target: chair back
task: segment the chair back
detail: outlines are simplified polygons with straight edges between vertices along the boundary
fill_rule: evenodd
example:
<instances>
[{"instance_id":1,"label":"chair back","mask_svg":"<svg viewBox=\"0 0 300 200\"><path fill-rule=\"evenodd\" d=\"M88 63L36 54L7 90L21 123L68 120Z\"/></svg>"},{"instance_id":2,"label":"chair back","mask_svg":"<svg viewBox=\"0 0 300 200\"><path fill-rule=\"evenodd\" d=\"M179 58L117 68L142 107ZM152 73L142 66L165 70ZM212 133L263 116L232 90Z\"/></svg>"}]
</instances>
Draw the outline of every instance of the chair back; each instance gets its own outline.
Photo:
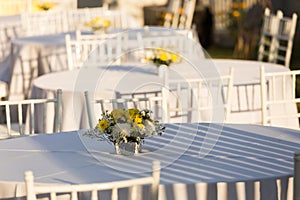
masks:
<instances>
[{"instance_id":1,"label":"chair back","mask_svg":"<svg viewBox=\"0 0 300 200\"><path fill-rule=\"evenodd\" d=\"M56 185L56 186L44 184L35 184L34 180L34 176L32 171L25 171L24 176L27 196L26 194L26 200L36 200L38 194L50 194L50 200L55 200L59 194L64 194L69 193L71 196L71 200L77 200L79 196L79 193L87 192L91 192L91 200L98 200L98 192L106 190L111 190L111 200L118 200L118 189L125 188L129 188L130 190L129 199L136 199L138 194L134 194L138 191L135 188L139 186L151 184L150 191L148 198L152 200L158 200L158 191L160 180L160 162L155 160L152 164L152 175L140 178L134 178L126 180L117 181L109 182L96 183L86 184L73 184L69 185L65 184Z\"/></svg>"},{"instance_id":2,"label":"chair back","mask_svg":"<svg viewBox=\"0 0 300 200\"><path fill-rule=\"evenodd\" d=\"M51 132L61 132L61 126L62 117L61 98L62 92L59 88L56 93L56 97L47 99L30 99L14 101L9 100L5 101L0 101L0 107L5 113L6 136L8 137L12 136L12 133L19 135L23 135L34 134L36 133L35 128L37 126L42 126L42 133L46 133L46 123L53 121L51 128L50 126ZM46 114L53 112L54 119L48 119ZM17 113L17 119L12 119L13 113ZM28 124L28 127L25 126L25 123ZM17 123L14 122L17 121Z\"/></svg>"},{"instance_id":3,"label":"chair back","mask_svg":"<svg viewBox=\"0 0 300 200\"><path fill-rule=\"evenodd\" d=\"M90 36L81 36L77 39L71 39L71 35L66 35L65 39L66 49L67 55L68 69L71 70L75 68L86 67L94 67L105 66L114 63L120 63L122 52L126 50L123 47L127 45L126 38L123 34L102 34L104 35Z\"/></svg>"},{"instance_id":4,"label":"chair back","mask_svg":"<svg viewBox=\"0 0 300 200\"><path fill-rule=\"evenodd\" d=\"M21 14L21 20L22 26L26 36L43 35L50 34L61 33L69 31L68 28L67 17L67 13L62 11L46 11L48 12L30 13L25 13Z\"/></svg>"},{"instance_id":5,"label":"chair back","mask_svg":"<svg viewBox=\"0 0 300 200\"><path fill-rule=\"evenodd\" d=\"M147 109L151 111L154 119L159 120L161 119L162 123L166 122L167 111L166 111L164 106L163 106L165 102L162 96L157 96L134 98L117 98L113 99L95 98L91 98L88 91L85 91L84 95L85 95L86 108L87 112L88 120L90 128L94 128L97 123L97 118L107 111L111 111L114 109L126 109L135 108L140 110Z\"/></svg>"},{"instance_id":6,"label":"chair back","mask_svg":"<svg viewBox=\"0 0 300 200\"><path fill-rule=\"evenodd\" d=\"M161 35L157 36L152 33L153 34L143 34L145 35L138 34L137 37L139 49L141 50L141 55L144 59L146 57L149 50L151 51L155 49L159 49L162 48L166 50L167 51L175 53L187 60L203 59L205 56L203 50L201 46L198 42L191 38L191 36L188 31L187 34L181 34L177 32L169 31L170 32L161 33Z\"/></svg>"},{"instance_id":7,"label":"chair back","mask_svg":"<svg viewBox=\"0 0 300 200\"><path fill-rule=\"evenodd\" d=\"M264 15L264 19L259 46L258 57L258 61L265 61L273 63L277 63L282 64L289 68L292 51L293 45L293 41L295 33L297 22L297 14L293 13L292 17L284 17L282 11L278 10L276 15L270 13L270 10L266 7Z\"/></svg>"},{"instance_id":8,"label":"chair back","mask_svg":"<svg viewBox=\"0 0 300 200\"><path fill-rule=\"evenodd\" d=\"M296 70L280 72L266 72L264 66L261 66L261 88L262 120L262 125L270 125L281 126L291 128L299 128L299 121L300 113L298 113L297 105L300 103L300 99L296 93L299 91L299 87L297 83L300 76L300 70Z\"/></svg>"},{"instance_id":9,"label":"chair back","mask_svg":"<svg viewBox=\"0 0 300 200\"><path fill-rule=\"evenodd\" d=\"M192 27L192 22L196 4L196 0L182 0L175 0L170 6L167 13L165 15L164 20L164 24L162 24L166 27L179 28L191 29Z\"/></svg>"},{"instance_id":10,"label":"chair back","mask_svg":"<svg viewBox=\"0 0 300 200\"><path fill-rule=\"evenodd\" d=\"M13 39L19 36L20 36L21 30L21 24L18 22L8 22L1 24L0 25L0 63L4 62L8 62L9 56L11 49L11 39Z\"/></svg>"},{"instance_id":11,"label":"chair back","mask_svg":"<svg viewBox=\"0 0 300 200\"><path fill-rule=\"evenodd\" d=\"M188 79L183 78L179 79L172 79L167 76L164 77L164 85L163 96L166 100L167 104L168 115L168 121L175 122L182 122L182 120L189 122L198 122L205 121L224 122L229 117L231 110L231 104L233 84L233 74L234 76L233 68L231 68L229 74L216 77L212 77Z\"/></svg>"},{"instance_id":12,"label":"chair back","mask_svg":"<svg viewBox=\"0 0 300 200\"><path fill-rule=\"evenodd\" d=\"M87 27L84 27L84 23L85 23L94 18L97 17L103 16L106 9L105 7L97 7L93 8L81 8L69 10L67 13L68 17L68 23L69 31L74 31L82 29Z\"/></svg>"},{"instance_id":13,"label":"chair back","mask_svg":"<svg viewBox=\"0 0 300 200\"><path fill-rule=\"evenodd\" d=\"M32 6L32 0L11 0L7 1L8 0L4 1L0 1L0 15L15 15L27 12L31 12Z\"/></svg>"}]
</instances>

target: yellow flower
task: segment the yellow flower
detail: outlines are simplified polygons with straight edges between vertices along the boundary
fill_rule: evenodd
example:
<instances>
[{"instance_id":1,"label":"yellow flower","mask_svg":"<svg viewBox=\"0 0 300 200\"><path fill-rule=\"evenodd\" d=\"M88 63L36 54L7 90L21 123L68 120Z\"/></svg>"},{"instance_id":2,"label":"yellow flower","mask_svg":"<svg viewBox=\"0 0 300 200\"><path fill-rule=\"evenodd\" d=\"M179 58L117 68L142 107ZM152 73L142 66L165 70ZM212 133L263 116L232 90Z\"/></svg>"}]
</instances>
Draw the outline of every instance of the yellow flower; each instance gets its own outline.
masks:
<instances>
[{"instance_id":1,"label":"yellow flower","mask_svg":"<svg viewBox=\"0 0 300 200\"><path fill-rule=\"evenodd\" d=\"M138 114L139 116L139 110L137 109L131 108L133 109L130 109L128 110L130 118L131 119L135 119Z\"/></svg>"},{"instance_id":2,"label":"yellow flower","mask_svg":"<svg viewBox=\"0 0 300 200\"><path fill-rule=\"evenodd\" d=\"M136 124L141 124L142 122L142 118L141 117L137 115L136 117L135 115L134 122Z\"/></svg>"},{"instance_id":3,"label":"yellow flower","mask_svg":"<svg viewBox=\"0 0 300 200\"><path fill-rule=\"evenodd\" d=\"M111 114L111 115L113 119L116 123L121 122L126 122L130 119L129 112L124 111L126 110L120 109L116 109L112 111Z\"/></svg>"},{"instance_id":4,"label":"yellow flower","mask_svg":"<svg viewBox=\"0 0 300 200\"><path fill-rule=\"evenodd\" d=\"M103 23L104 27L109 27L110 25L110 21L105 19L104 18Z\"/></svg>"},{"instance_id":5,"label":"yellow flower","mask_svg":"<svg viewBox=\"0 0 300 200\"><path fill-rule=\"evenodd\" d=\"M109 125L109 122L107 120L103 119L101 120L99 120L97 126L98 129L102 131L105 131L107 127L108 129Z\"/></svg>"},{"instance_id":6,"label":"yellow flower","mask_svg":"<svg viewBox=\"0 0 300 200\"><path fill-rule=\"evenodd\" d=\"M160 60L164 61L168 61L169 58L168 57L167 53L161 53L159 57L160 59Z\"/></svg>"},{"instance_id":7,"label":"yellow flower","mask_svg":"<svg viewBox=\"0 0 300 200\"><path fill-rule=\"evenodd\" d=\"M233 11L232 13L233 17L237 18L240 17L240 12L238 11Z\"/></svg>"},{"instance_id":8,"label":"yellow flower","mask_svg":"<svg viewBox=\"0 0 300 200\"><path fill-rule=\"evenodd\" d=\"M172 62L176 62L178 58L178 56L177 55L172 53L171 56L171 60Z\"/></svg>"}]
</instances>

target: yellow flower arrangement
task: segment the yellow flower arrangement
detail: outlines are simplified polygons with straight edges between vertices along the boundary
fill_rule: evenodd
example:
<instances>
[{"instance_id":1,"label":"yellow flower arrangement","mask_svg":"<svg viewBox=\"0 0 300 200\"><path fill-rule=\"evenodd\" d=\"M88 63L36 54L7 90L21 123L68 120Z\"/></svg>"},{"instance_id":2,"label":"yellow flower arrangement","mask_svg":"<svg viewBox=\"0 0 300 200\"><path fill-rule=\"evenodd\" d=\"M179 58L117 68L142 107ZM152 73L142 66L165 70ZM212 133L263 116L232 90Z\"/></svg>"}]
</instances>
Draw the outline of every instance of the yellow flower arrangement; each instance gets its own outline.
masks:
<instances>
[{"instance_id":1,"label":"yellow flower arrangement","mask_svg":"<svg viewBox=\"0 0 300 200\"><path fill-rule=\"evenodd\" d=\"M38 4L36 4L36 7L38 10L45 11L52 9L56 4L57 3L51 2L42 2Z\"/></svg>"},{"instance_id":2,"label":"yellow flower arrangement","mask_svg":"<svg viewBox=\"0 0 300 200\"><path fill-rule=\"evenodd\" d=\"M135 142L139 145L143 139L150 136L155 135L160 135L165 131L165 127L157 121L154 121L150 116L151 111L147 110L130 109L126 110L122 109L115 109L110 113L106 112L102 114L102 118L98 122L95 128L88 131L83 134L93 138L98 138L101 140L107 140L114 143L114 145L121 144L119 143Z\"/></svg>"},{"instance_id":3,"label":"yellow flower arrangement","mask_svg":"<svg viewBox=\"0 0 300 200\"><path fill-rule=\"evenodd\" d=\"M148 63L149 61L151 62L157 66L163 65L170 66L171 63L178 62L180 61L180 58L178 54L168 51L162 48L159 48L151 50L151 52L148 52L146 57L145 59Z\"/></svg>"},{"instance_id":4,"label":"yellow flower arrangement","mask_svg":"<svg viewBox=\"0 0 300 200\"><path fill-rule=\"evenodd\" d=\"M84 23L85 26L90 28L94 31L102 30L106 30L110 25L111 24L110 21L104 18L98 17L96 17L92 19L91 20Z\"/></svg>"}]
</instances>

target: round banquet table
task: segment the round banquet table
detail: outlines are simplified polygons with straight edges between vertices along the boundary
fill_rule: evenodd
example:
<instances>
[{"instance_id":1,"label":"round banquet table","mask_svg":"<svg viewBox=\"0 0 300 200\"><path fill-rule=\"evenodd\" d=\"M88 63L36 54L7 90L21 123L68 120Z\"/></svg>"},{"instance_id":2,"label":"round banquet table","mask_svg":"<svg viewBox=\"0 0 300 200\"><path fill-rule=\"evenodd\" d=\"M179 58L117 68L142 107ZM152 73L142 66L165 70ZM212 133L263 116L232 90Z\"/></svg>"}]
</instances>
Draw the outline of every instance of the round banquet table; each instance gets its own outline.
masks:
<instances>
[{"instance_id":1,"label":"round banquet table","mask_svg":"<svg viewBox=\"0 0 300 200\"><path fill-rule=\"evenodd\" d=\"M58 72L45 75L39 77L34 81L31 93L32 98L38 98L51 97L58 88L62 89L63 118L62 125L63 131L67 131L80 129L88 127L84 98L83 95L84 91L88 91L96 93L98 98L115 98L116 92L127 93L141 91L150 91L161 90L162 79L157 75L156 68L151 65L134 63L131 65L119 65L106 67L90 68L83 68L79 70ZM264 64L266 71L271 72L287 71L289 69L281 65L253 61L214 59L210 60L202 59L198 64L199 68L183 63L172 65L169 69L169 78L200 78L200 76L217 76L229 73L229 67L234 67L234 94L232 104L232 110L234 110L227 121L235 123L259 123L261 118L260 107L260 66ZM287 127L298 127L297 121L290 124L283 124ZM243 109L248 105L252 105L252 110ZM297 112L293 109L292 112Z\"/></svg>"},{"instance_id":2,"label":"round banquet table","mask_svg":"<svg viewBox=\"0 0 300 200\"><path fill-rule=\"evenodd\" d=\"M293 158L294 152L300 151L300 130L254 125L234 124L192 123L179 123L177 124L166 124L166 132L161 136L150 137L145 139L142 152L135 156L128 156L116 155L113 146L105 141L100 141L82 135L84 130L75 131L52 134L42 134L0 141L0 157L1 161L0 182L0 198L16 198L24 196L23 173L27 170L32 170L35 176L35 182L39 183L60 184L76 184L106 182L146 176L150 174L152 161L157 160L161 161L161 174L159 194L159 200L170 199L192 200L197 199L205 200L261 199L275 200L280 199L292 199L293 189ZM139 191L141 198L147 193L145 188ZM120 199L127 199L126 194L120 193Z\"/></svg>"}]
</instances>

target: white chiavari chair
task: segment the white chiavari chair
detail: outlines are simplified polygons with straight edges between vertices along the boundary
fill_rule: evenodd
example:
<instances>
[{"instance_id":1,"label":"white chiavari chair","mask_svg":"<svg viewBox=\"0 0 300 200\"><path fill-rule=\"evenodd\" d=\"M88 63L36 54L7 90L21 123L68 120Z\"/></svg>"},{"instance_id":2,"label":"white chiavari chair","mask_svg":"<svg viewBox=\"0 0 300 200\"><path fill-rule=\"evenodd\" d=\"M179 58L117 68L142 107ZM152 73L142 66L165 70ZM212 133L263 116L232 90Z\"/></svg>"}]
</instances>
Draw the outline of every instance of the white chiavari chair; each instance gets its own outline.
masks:
<instances>
[{"instance_id":1,"label":"white chiavari chair","mask_svg":"<svg viewBox=\"0 0 300 200\"><path fill-rule=\"evenodd\" d=\"M196 0L183 0L183 2L180 0L175 0L170 6L168 13L165 14L164 23L163 25L166 27L179 28L191 29L192 27L192 22L196 4Z\"/></svg>"},{"instance_id":2,"label":"white chiavari chair","mask_svg":"<svg viewBox=\"0 0 300 200\"><path fill-rule=\"evenodd\" d=\"M70 35L66 35L66 47L68 66L69 70L76 68L85 67L100 66L104 66L115 63L120 63L121 61L122 52L127 50L123 47L127 45L127 37L122 34L105 34L97 36L78 36L82 39L71 39Z\"/></svg>"},{"instance_id":3,"label":"white chiavari chair","mask_svg":"<svg viewBox=\"0 0 300 200\"><path fill-rule=\"evenodd\" d=\"M68 26L70 31L74 31L76 30L85 28L84 25L84 23L89 21L90 20L95 17L99 17L104 15L104 11L108 9L105 7L96 7L94 8L86 8L74 9L67 11L68 22Z\"/></svg>"},{"instance_id":4,"label":"white chiavari chair","mask_svg":"<svg viewBox=\"0 0 300 200\"><path fill-rule=\"evenodd\" d=\"M130 192L127 198L130 199L136 199L138 194L136 194L137 190L135 189L137 186L150 185L150 191L148 198L152 200L158 200L158 192L160 180L160 162L155 160L152 164L152 175L139 178L135 178L124 180L110 182L106 182L86 184L61 184L59 185L35 184L34 176L32 171L25 171L24 176L27 196L26 194L26 200L36 200L38 194L48 194L51 200L55 200L61 194L71 194L71 200L78 200L78 193L90 192L91 196L91 200L98 200L98 192L106 190L112 190L110 200L118 200L118 190L122 188L128 188Z\"/></svg>"},{"instance_id":5,"label":"white chiavari chair","mask_svg":"<svg viewBox=\"0 0 300 200\"><path fill-rule=\"evenodd\" d=\"M167 51L175 53L188 60L195 60L195 61L199 59L205 58L205 55L202 48L200 44L192 38L191 37L190 32L186 32L186 34L182 34L175 31L162 31L162 29L159 36L155 35L154 36L154 32L150 34L145 34L143 35L139 33L137 35L138 45L141 52L140 55L143 58L145 58L149 50L164 48Z\"/></svg>"},{"instance_id":6,"label":"white chiavari chair","mask_svg":"<svg viewBox=\"0 0 300 200\"><path fill-rule=\"evenodd\" d=\"M21 31L21 24L18 22L5 22L7 23L0 24L0 63L5 62L8 57L9 54L11 49L11 39L13 39L19 36Z\"/></svg>"},{"instance_id":7,"label":"white chiavari chair","mask_svg":"<svg viewBox=\"0 0 300 200\"><path fill-rule=\"evenodd\" d=\"M128 108L146 109L151 110L154 118L163 122L166 122L167 111L166 109L166 103L161 95L157 96L134 98L120 98L110 99L91 97L88 91L85 91L84 95L85 97L86 107L89 124L91 128L95 128L94 127L97 122L96 118L100 116L107 111L111 111L114 109L130 109Z\"/></svg>"},{"instance_id":8,"label":"white chiavari chair","mask_svg":"<svg viewBox=\"0 0 300 200\"><path fill-rule=\"evenodd\" d=\"M21 18L22 26L27 36L40 35L52 34L57 33L61 33L69 31L68 26L67 13L63 11L46 11L48 12L30 13L25 13L21 14Z\"/></svg>"},{"instance_id":9,"label":"white chiavari chair","mask_svg":"<svg viewBox=\"0 0 300 200\"><path fill-rule=\"evenodd\" d=\"M42 133L46 133L46 124L48 120L54 122L51 125L52 132L57 132L61 131L62 115L61 102L61 90L59 89L56 93L56 97L52 98L36 99L16 100L14 101L8 100L4 101L0 101L1 110L5 112L5 124L1 126L1 137L8 138L12 136L16 136L27 135L36 133L35 129L36 125L38 126L42 126ZM53 112L54 119L48 119L47 114ZM37 121L41 122L41 124L36 124ZM15 115L17 113L16 119L13 119ZM28 127L26 127L25 123L28 123Z\"/></svg>"},{"instance_id":10,"label":"white chiavari chair","mask_svg":"<svg viewBox=\"0 0 300 200\"><path fill-rule=\"evenodd\" d=\"M179 10L181 6L182 2L182 0L172 0L174 1L170 1L170 3L168 7L167 13L165 13L163 26L166 27L172 27L173 21L175 25L176 23L178 23L178 15L175 14L179 11ZM176 17L176 19L173 18Z\"/></svg>"},{"instance_id":11,"label":"white chiavari chair","mask_svg":"<svg viewBox=\"0 0 300 200\"><path fill-rule=\"evenodd\" d=\"M179 20L178 27L181 28L191 29L192 28L192 24L195 8L196 4L196 0L184 0L183 7L183 12L179 18Z\"/></svg>"},{"instance_id":12,"label":"white chiavari chair","mask_svg":"<svg viewBox=\"0 0 300 200\"><path fill-rule=\"evenodd\" d=\"M283 15L282 11L278 10L276 15L270 13L270 10L266 7L264 15L264 19L259 46L258 57L258 61L265 61L269 62L282 64L289 68L292 51L293 45L293 41L295 33L297 22L297 14L293 13L292 17L287 17Z\"/></svg>"},{"instance_id":13,"label":"white chiavari chair","mask_svg":"<svg viewBox=\"0 0 300 200\"><path fill-rule=\"evenodd\" d=\"M31 12L32 6L32 0L9 0L4 1L0 1L0 15L14 15L26 12Z\"/></svg>"},{"instance_id":14,"label":"white chiavari chair","mask_svg":"<svg viewBox=\"0 0 300 200\"><path fill-rule=\"evenodd\" d=\"M191 122L199 122L203 121L208 122L214 121L215 122L223 122L227 120L231 112L231 105L233 85L233 80L234 72L232 67L228 75L221 75L218 77L208 77L188 79L185 78L175 79L168 78L168 76L164 76L164 81L163 98L165 98L167 103L167 109L169 115L167 121L177 122L176 120Z\"/></svg>"},{"instance_id":15,"label":"white chiavari chair","mask_svg":"<svg viewBox=\"0 0 300 200\"><path fill-rule=\"evenodd\" d=\"M261 66L261 90L262 118L262 124L267 125L280 126L292 128L299 128L299 122L300 114L297 107L300 103L299 92L299 82L300 74L300 70L296 70L280 72L266 72L264 66Z\"/></svg>"}]
</instances>

